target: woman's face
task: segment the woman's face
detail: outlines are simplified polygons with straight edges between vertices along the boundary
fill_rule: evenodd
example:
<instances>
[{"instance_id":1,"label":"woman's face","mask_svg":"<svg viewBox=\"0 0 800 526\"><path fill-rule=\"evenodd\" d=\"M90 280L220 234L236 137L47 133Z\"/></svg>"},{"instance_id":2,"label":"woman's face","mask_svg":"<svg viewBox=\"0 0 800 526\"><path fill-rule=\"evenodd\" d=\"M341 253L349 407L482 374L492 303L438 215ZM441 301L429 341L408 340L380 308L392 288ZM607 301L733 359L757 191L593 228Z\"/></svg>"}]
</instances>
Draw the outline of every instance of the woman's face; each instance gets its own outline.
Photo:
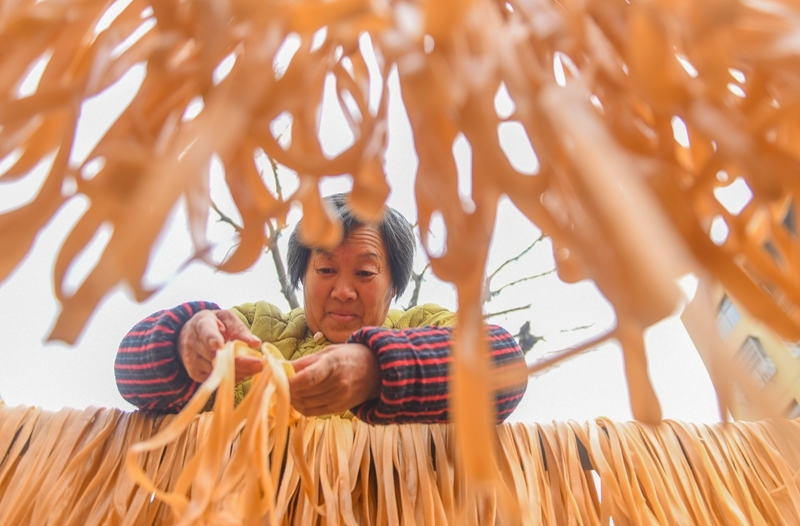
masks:
<instances>
[{"instance_id":1,"label":"woman's face","mask_svg":"<svg viewBox=\"0 0 800 526\"><path fill-rule=\"evenodd\" d=\"M312 249L304 278L304 297L306 320L313 334L320 330L331 343L344 343L353 331L365 326L380 326L385 321L394 292L387 254L379 230L372 226L360 226L351 230L345 240L333 250Z\"/></svg>"}]
</instances>

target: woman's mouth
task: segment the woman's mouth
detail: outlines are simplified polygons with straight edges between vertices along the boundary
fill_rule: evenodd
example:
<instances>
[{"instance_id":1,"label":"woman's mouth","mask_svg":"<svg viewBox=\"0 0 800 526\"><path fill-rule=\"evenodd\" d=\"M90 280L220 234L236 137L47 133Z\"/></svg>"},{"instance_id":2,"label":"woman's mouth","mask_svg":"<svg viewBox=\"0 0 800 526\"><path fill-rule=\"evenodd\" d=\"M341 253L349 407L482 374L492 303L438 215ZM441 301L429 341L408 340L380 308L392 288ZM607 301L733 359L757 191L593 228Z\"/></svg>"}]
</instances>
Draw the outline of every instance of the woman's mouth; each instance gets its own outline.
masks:
<instances>
[{"instance_id":1,"label":"woman's mouth","mask_svg":"<svg viewBox=\"0 0 800 526\"><path fill-rule=\"evenodd\" d=\"M339 323L346 324L356 320L358 316L356 314L341 312L331 312L328 314L330 318Z\"/></svg>"}]
</instances>

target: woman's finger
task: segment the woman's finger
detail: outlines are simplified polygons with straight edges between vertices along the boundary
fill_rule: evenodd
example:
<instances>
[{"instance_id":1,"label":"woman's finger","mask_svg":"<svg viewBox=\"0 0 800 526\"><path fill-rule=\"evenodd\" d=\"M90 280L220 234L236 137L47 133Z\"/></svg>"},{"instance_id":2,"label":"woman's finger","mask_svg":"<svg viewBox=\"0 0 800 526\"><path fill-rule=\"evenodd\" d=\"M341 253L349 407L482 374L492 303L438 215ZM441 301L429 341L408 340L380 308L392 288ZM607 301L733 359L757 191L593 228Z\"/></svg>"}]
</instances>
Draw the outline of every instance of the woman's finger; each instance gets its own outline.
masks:
<instances>
[{"instance_id":1,"label":"woman's finger","mask_svg":"<svg viewBox=\"0 0 800 526\"><path fill-rule=\"evenodd\" d=\"M194 381L201 382L205 381L210 376L212 369L212 363L198 356L196 356L188 363L184 362L188 374Z\"/></svg>"},{"instance_id":2,"label":"woman's finger","mask_svg":"<svg viewBox=\"0 0 800 526\"><path fill-rule=\"evenodd\" d=\"M262 371L263 367L261 360L259 358L251 357L237 357L235 360L235 377L237 383Z\"/></svg>"},{"instance_id":3,"label":"woman's finger","mask_svg":"<svg viewBox=\"0 0 800 526\"><path fill-rule=\"evenodd\" d=\"M318 392L318 386L324 382L329 378L333 371L329 360L323 357L306 366L301 368L299 372L295 369L296 374L289 380L290 394L293 396L302 396L311 393Z\"/></svg>"},{"instance_id":4,"label":"woman's finger","mask_svg":"<svg viewBox=\"0 0 800 526\"><path fill-rule=\"evenodd\" d=\"M341 400L341 394L334 389L321 394L308 397L304 396L296 398L292 396L292 406L306 416L318 416L336 413L340 413L350 408L343 406Z\"/></svg>"},{"instance_id":5,"label":"woman's finger","mask_svg":"<svg viewBox=\"0 0 800 526\"><path fill-rule=\"evenodd\" d=\"M222 335L226 341L237 340L243 341L253 348L261 344L261 340L251 332L248 328L236 315L229 311L216 311L217 319L222 323L221 331Z\"/></svg>"},{"instance_id":6,"label":"woman's finger","mask_svg":"<svg viewBox=\"0 0 800 526\"><path fill-rule=\"evenodd\" d=\"M296 374L300 372L309 367L318 361L319 361L322 351L312 354L290 361L293 367Z\"/></svg>"},{"instance_id":7,"label":"woman's finger","mask_svg":"<svg viewBox=\"0 0 800 526\"><path fill-rule=\"evenodd\" d=\"M215 356L216 352L224 345L225 341L221 332L221 328L216 316L198 316L195 322L194 327L198 349L204 357L210 360Z\"/></svg>"}]
</instances>

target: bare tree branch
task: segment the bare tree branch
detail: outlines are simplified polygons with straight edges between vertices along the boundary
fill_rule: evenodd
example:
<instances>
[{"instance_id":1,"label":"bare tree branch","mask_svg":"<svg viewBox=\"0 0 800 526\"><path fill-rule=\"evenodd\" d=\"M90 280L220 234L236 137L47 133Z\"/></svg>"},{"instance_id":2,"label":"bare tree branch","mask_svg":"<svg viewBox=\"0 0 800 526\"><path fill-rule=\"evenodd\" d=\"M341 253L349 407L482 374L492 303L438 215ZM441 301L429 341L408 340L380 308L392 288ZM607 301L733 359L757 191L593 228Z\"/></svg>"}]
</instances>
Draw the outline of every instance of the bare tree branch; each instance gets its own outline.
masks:
<instances>
[{"instance_id":1,"label":"bare tree branch","mask_svg":"<svg viewBox=\"0 0 800 526\"><path fill-rule=\"evenodd\" d=\"M240 236L243 232L243 228L237 224L234 220L221 211L215 203L211 200L210 206L219 216L218 222L219 221L226 223L232 226ZM231 255L240 243L235 243L227 250L225 255L221 261L226 261Z\"/></svg>"},{"instance_id":2,"label":"bare tree branch","mask_svg":"<svg viewBox=\"0 0 800 526\"><path fill-rule=\"evenodd\" d=\"M294 290L289 282L285 267L278 242L281 230L275 228L271 221L267 221L270 235L268 249L272 256L281 288L281 291L289 304L291 309L295 309L300 307Z\"/></svg>"},{"instance_id":3,"label":"bare tree branch","mask_svg":"<svg viewBox=\"0 0 800 526\"><path fill-rule=\"evenodd\" d=\"M269 231L269 239L265 247L271 254L281 288L281 292L289 304L291 309L299 308L300 305L294 290L289 282L285 266L278 242L282 232L281 228L273 224L273 220L267 220L266 225ZM212 201L210 206L219 216L219 220L230 225L241 235L244 229L232 219L219 209L217 205ZM276 191L280 199L283 199L277 164L270 156L268 158L271 164L276 187ZM235 245L229 251L234 249Z\"/></svg>"},{"instance_id":4,"label":"bare tree branch","mask_svg":"<svg viewBox=\"0 0 800 526\"><path fill-rule=\"evenodd\" d=\"M278 167L276 161L272 157L268 157L270 161L272 169L276 187L276 193L279 199L283 201L282 187L280 181L278 173Z\"/></svg>"},{"instance_id":5,"label":"bare tree branch","mask_svg":"<svg viewBox=\"0 0 800 526\"><path fill-rule=\"evenodd\" d=\"M412 272L411 278L414 283L414 287L412 293L409 303L406 307L406 311L417 305L419 300L419 294L421 289L423 278L425 273L430 267L430 262L418 273Z\"/></svg>"},{"instance_id":6,"label":"bare tree branch","mask_svg":"<svg viewBox=\"0 0 800 526\"><path fill-rule=\"evenodd\" d=\"M269 231L269 238L266 248L271 254L281 288L281 292L289 304L291 309L295 309L301 307L294 290L289 282L284 262L278 241L282 233L283 229L271 220L266 220L266 225ZM282 188L279 175L277 162L272 157L267 156L271 167L278 199L283 200ZM265 176L262 172L261 177Z\"/></svg>"},{"instance_id":7,"label":"bare tree branch","mask_svg":"<svg viewBox=\"0 0 800 526\"><path fill-rule=\"evenodd\" d=\"M241 243L235 243L229 247L221 261L227 261L232 254L237 248L240 244Z\"/></svg>"},{"instance_id":8,"label":"bare tree branch","mask_svg":"<svg viewBox=\"0 0 800 526\"><path fill-rule=\"evenodd\" d=\"M535 245L544 239L544 234L541 234L537 239L532 242L529 246L522 251L516 256L505 261L493 272L487 277L487 284L506 266L511 263L517 261L531 250L533 249Z\"/></svg>"},{"instance_id":9,"label":"bare tree branch","mask_svg":"<svg viewBox=\"0 0 800 526\"><path fill-rule=\"evenodd\" d=\"M500 294L502 290L520 283L538 278L554 273L557 269L551 269L551 270L538 274L530 276L525 277L511 282L502 286L495 291L490 291L490 297L494 297Z\"/></svg>"},{"instance_id":10,"label":"bare tree branch","mask_svg":"<svg viewBox=\"0 0 800 526\"><path fill-rule=\"evenodd\" d=\"M538 243L544 239L545 236L543 232L538 238L534 240L531 244L515 256L506 260L501 264L490 274L485 278L484 285L484 302L488 302L500 292L498 291L491 291L491 281L497 276L501 270L511 263L517 261L533 249ZM513 283L515 284L526 280L521 280Z\"/></svg>"},{"instance_id":11,"label":"bare tree branch","mask_svg":"<svg viewBox=\"0 0 800 526\"><path fill-rule=\"evenodd\" d=\"M538 373L543 372L560 362L574 356L597 348L606 341L616 336L617 328L614 328L602 334L580 344L576 346L551 353L535 362L528 365L528 375L531 376Z\"/></svg>"},{"instance_id":12,"label":"bare tree branch","mask_svg":"<svg viewBox=\"0 0 800 526\"><path fill-rule=\"evenodd\" d=\"M531 307L531 303L527 305L513 308L497 312L484 315L484 319L488 319L510 313L527 309Z\"/></svg>"},{"instance_id":13,"label":"bare tree branch","mask_svg":"<svg viewBox=\"0 0 800 526\"><path fill-rule=\"evenodd\" d=\"M211 201L211 207L219 216L219 221L224 222L230 224L240 235L243 231L243 227L239 226L234 220L221 211L213 201Z\"/></svg>"},{"instance_id":14,"label":"bare tree branch","mask_svg":"<svg viewBox=\"0 0 800 526\"><path fill-rule=\"evenodd\" d=\"M581 326L577 326L569 329L563 329L559 331L562 333L571 332L590 328L594 326L594 322L590 324Z\"/></svg>"}]
</instances>

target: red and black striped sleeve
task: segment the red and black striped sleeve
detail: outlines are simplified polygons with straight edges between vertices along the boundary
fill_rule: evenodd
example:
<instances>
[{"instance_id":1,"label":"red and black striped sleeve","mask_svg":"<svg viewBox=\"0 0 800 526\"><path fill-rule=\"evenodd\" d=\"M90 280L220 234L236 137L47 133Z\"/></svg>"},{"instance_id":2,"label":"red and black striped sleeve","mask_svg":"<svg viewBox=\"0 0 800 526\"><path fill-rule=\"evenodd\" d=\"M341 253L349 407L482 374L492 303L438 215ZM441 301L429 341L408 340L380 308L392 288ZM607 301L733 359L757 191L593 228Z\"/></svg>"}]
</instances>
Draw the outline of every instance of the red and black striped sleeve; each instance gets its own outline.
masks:
<instances>
[{"instance_id":1,"label":"red and black striped sleeve","mask_svg":"<svg viewBox=\"0 0 800 526\"><path fill-rule=\"evenodd\" d=\"M381 392L379 398L368 401L350 409L359 419L371 424L418 423L444 423L448 422L449 378L451 328L441 327L426 327L397 330L373 327L367 327L355 332L348 342L365 344L376 354L381 372ZM490 324L487 328L487 337L491 345L491 353L495 366L509 365L515 362L524 363L523 354L516 340L504 328ZM498 423L504 421L518 405L526 390L525 386L519 388L500 391L495 394L495 399Z\"/></svg>"},{"instance_id":2,"label":"red and black striped sleeve","mask_svg":"<svg viewBox=\"0 0 800 526\"><path fill-rule=\"evenodd\" d=\"M183 304L168 310L162 310L142 320L133 327L123 339L118 350L115 362L115 374L118 390L124 399L140 409L165 413L177 413L186 405L200 384L190 378L178 354L178 337L183 326L194 314L202 310L219 308L215 303L209 302L197 301Z\"/></svg>"}]
</instances>

